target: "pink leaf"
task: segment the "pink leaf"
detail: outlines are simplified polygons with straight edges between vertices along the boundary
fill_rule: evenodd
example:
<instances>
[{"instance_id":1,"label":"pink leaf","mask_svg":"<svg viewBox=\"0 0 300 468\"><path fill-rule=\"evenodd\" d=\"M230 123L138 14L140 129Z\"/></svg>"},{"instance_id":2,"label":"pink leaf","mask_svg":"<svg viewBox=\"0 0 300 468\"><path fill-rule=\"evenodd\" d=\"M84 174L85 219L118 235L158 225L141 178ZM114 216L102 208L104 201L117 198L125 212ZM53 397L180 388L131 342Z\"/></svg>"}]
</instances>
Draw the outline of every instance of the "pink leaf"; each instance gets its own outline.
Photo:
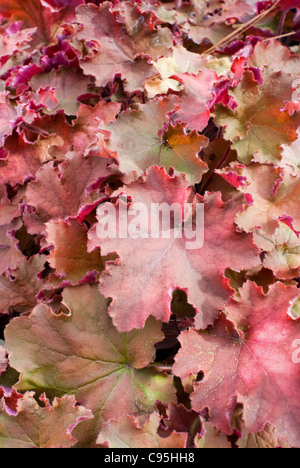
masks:
<instances>
[{"instance_id":1,"label":"pink leaf","mask_svg":"<svg viewBox=\"0 0 300 468\"><path fill-rule=\"evenodd\" d=\"M108 297L113 297L109 312L120 332L143 327L146 319L150 315L167 322L170 316L170 305L172 290L176 288L187 290L189 302L198 309L198 326L206 325L213 322L219 308L223 308L230 294L230 290L224 276L225 269L229 266L236 270L253 267L259 263L258 252L253 246L249 237L237 232L234 223L234 218L240 206L233 202L223 204L219 194L211 194L204 199L205 214L204 235L205 241L202 248L186 249L187 239L182 231L182 225L171 227L169 238L151 238L151 232L148 238L103 239L98 237L96 227L91 230L89 248L101 247L103 255L112 252L117 252L121 259L114 265L109 264L101 279L100 289ZM162 169L152 166L141 179L127 186L125 193L135 202L144 204L150 213L152 203L165 203L169 205L177 203L183 210L190 194L184 176L171 177ZM117 213L122 204L120 200L117 207ZM204 203L198 197L196 203Z\"/></svg>"},{"instance_id":2,"label":"pink leaf","mask_svg":"<svg viewBox=\"0 0 300 468\"><path fill-rule=\"evenodd\" d=\"M293 362L293 343L300 335L300 320L294 321L288 314L292 302L299 294L297 288L277 283L270 287L269 293L265 295L255 284L248 282L241 288L241 300L231 299L226 308L228 318L222 313L214 327L204 332L189 331L182 334L180 340L182 348L179 352L174 369L174 374L184 377L191 373L204 372L204 379L195 385L192 401L192 407L199 412L205 407L209 408L212 422L225 433L229 433L231 428L230 424L232 412L237 401L244 403L244 417L247 429L251 432L262 430L268 421L279 429L278 435L289 440L291 444L299 445L300 414L298 402L299 384L299 365Z\"/></svg>"}]
</instances>

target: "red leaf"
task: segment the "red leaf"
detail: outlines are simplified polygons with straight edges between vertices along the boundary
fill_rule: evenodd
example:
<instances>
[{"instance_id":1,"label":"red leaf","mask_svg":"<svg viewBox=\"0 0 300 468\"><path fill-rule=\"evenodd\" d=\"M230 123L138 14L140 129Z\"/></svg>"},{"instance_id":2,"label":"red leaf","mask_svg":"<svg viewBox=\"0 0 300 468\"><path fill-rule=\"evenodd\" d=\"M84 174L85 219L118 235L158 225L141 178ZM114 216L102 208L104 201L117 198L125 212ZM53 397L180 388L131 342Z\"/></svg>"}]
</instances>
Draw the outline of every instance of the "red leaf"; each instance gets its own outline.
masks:
<instances>
[{"instance_id":1,"label":"red leaf","mask_svg":"<svg viewBox=\"0 0 300 468\"><path fill-rule=\"evenodd\" d=\"M17 123L21 118L22 112L20 107L13 105L10 101L6 100L4 102L0 100L0 145L2 146L7 136L12 134L13 129Z\"/></svg>"},{"instance_id":2,"label":"red leaf","mask_svg":"<svg viewBox=\"0 0 300 468\"><path fill-rule=\"evenodd\" d=\"M90 250L101 245L102 255L116 251L121 258L116 265L108 265L107 270L102 277L100 289L108 297L114 297L109 312L120 332L143 327L148 316L152 315L161 320L168 321L170 314L170 303L173 289L177 288L187 290L189 302L199 310L198 320L199 326L213 323L218 309L224 307L230 294L228 284L224 277L224 271L229 265L236 270L253 267L259 263L257 252L249 237L237 232L233 222L239 207L234 202L223 204L219 194L211 194L204 199L205 213L204 235L205 241L203 248L186 250L187 239L182 231L182 224L171 229L170 238L151 238L151 233L147 231L150 238L126 239L98 238L96 226L90 232ZM184 176L172 177L166 174L165 170L152 166L141 179L127 186L125 193L135 202L142 203L151 213L151 203L165 203L169 206L176 202L183 210L190 194ZM117 212L122 202L117 205ZM198 198L197 203L203 203Z\"/></svg>"},{"instance_id":3,"label":"red leaf","mask_svg":"<svg viewBox=\"0 0 300 468\"><path fill-rule=\"evenodd\" d=\"M46 258L42 256L36 256L27 261L25 257L20 259L17 266L13 269L13 263L11 260L8 264L13 271L9 274L0 276L0 315L10 313L22 313L31 311L32 309L37 303L36 297L43 288L43 283L38 275L43 269Z\"/></svg>"},{"instance_id":4,"label":"red leaf","mask_svg":"<svg viewBox=\"0 0 300 468\"><path fill-rule=\"evenodd\" d=\"M99 248L90 253L87 252L87 226L79 223L75 220L63 221L65 220L57 220L48 222L46 226L48 235L46 239L47 243L54 246L47 259L51 267L56 270L56 275L65 280L70 281L74 284L83 279L88 273L96 271L98 276L104 269L104 262L101 257Z\"/></svg>"},{"instance_id":5,"label":"red leaf","mask_svg":"<svg viewBox=\"0 0 300 468\"><path fill-rule=\"evenodd\" d=\"M14 236L16 231L20 228L22 224L19 219L7 225L0 226L0 275L9 269L15 269L22 260L24 258L20 251L17 247L17 240Z\"/></svg>"},{"instance_id":6,"label":"red leaf","mask_svg":"<svg viewBox=\"0 0 300 468\"><path fill-rule=\"evenodd\" d=\"M18 52L25 50L29 47L28 43L32 40L32 37L36 30L36 28L27 29L19 30L15 32L7 33L2 35L0 41L0 61L1 65L4 65L8 59ZM0 10L1 12L1 5Z\"/></svg>"},{"instance_id":7,"label":"red leaf","mask_svg":"<svg viewBox=\"0 0 300 468\"><path fill-rule=\"evenodd\" d=\"M147 15L140 12L137 6L128 6L125 19L118 11L112 12L110 3L106 2L98 8L91 4L77 8L77 21L83 25L82 30L75 35L77 39L84 40L88 43L94 41L91 53L81 59L81 66L85 73L96 77L96 83L100 86L105 86L108 82L112 81L116 75L121 75L126 81L126 88L131 91L142 89L146 79L156 74L154 68L150 63L150 58L155 59L171 51L172 44L171 33L167 28L155 27L147 23Z\"/></svg>"},{"instance_id":8,"label":"red leaf","mask_svg":"<svg viewBox=\"0 0 300 468\"><path fill-rule=\"evenodd\" d=\"M154 410L156 399L168 404L175 397L175 391L171 377L148 366L155 352L154 345L162 339L161 324L151 317L143 330L134 330L126 335L118 333L107 313L108 300L99 293L97 286L84 285L73 288L65 288L63 294L63 302L70 314L55 315L44 305L37 306L30 316L17 318L11 321L5 331L6 343L11 359L11 365L22 373L17 387L42 389L51 394L53 388L59 389L60 394L74 394L77 400L93 411L94 417L91 423L89 438L96 438L103 422L127 415L137 416L150 413Z\"/></svg>"},{"instance_id":9,"label":"red leaf","mask_svg":"<svg viewBox=\"0 0 300 468\"><path fill-rule=\"evenodd\" d=\"M212 91L211 91L213 84L217 77L215 73L209 70L204 69L196 75L192 75L187 73L178 75L185 85L185 89L181 97L181 105L180 110L177 111L172 118L174 121L179 120L186 123L188 128L192 130L202 131L207 125L210 118L210 113L208 109L208 103L212 98Z\"/></svg>"},{"instance_id":10,"label":"red leaf","mask_svg":"<svg viewBox=\"0 0 300 468\"><path fill-rule=\"evenodd\" d=\"M38 172L36 177L37 181L32 183L27 187L26 196L26 202L35 208L36 212L25 216L26 222L28 225L30 233L44 232L45 227L44 224L52 219L64 219L68 217L73 217L84 218L86 213L91 212L99 204L100 200L106 196L93 189L93 185L102 180L104 180L112 173L108 166L112 160L96 156L92 156L85 158L79 154L71 154L68 159L58 167L53 167L52 163L45 164ZM59 204L53 204L53 200L60 200Z\"/></svg>"},{"instance_id":11,"label":"red leaf","mask_svg":"<svg viewBox=\"0 0 300 468\"><path fill-rule=\"evenodd\" d=\"M52 13L49 2L44 2L41 0L5 0L0 6L0 15L15 21L22 21L23 27L31 28L32 27L37 27L37 31L34 35L34 40L32 46L42 43L49 43L55 34L59 26L59 24L74 18L74 0L72 6L69 1L66 7L58 12Z\"/></svg>"},{"instance_id":12,"label":"red leaf","mask_svg":"<svg viewBox=\"0 0 300 468\"><path fill-rule=\"evenodd\" d=\"M49 150L54 146L59 146L63 144L63 140L59 136L53 135L47 138L41 138L34 144L25 143L23 135L18 135L14 134L14 135L6 139L4 147L7 152L6 158L0 162L1 173L0 174L0 182L4 184L8 183L13 186L17 184L21 185L27 181L34 178L35 174L41 167L45 163L52 160Z\"/></svg>"},{"instance_id":13,"label":"red leaf","mask_svg":"<svg viewBox=\"0 0 300 468\"><path fill-rule=\"evenodd\" d=\"M268 421L277 428L279 436L288 439L291 444L298 445L300 434L300 413L298 399L300 384L299 365L293 362L293 343L300 335L300 320L294 321L288 314L292 301L300 294L296 288L277 283L270 287L270 291L266 296L255 284L247 282L241 290L241 299L237 301L231 299L226 309L228 316L221 314L214 327L204 332L189 331L182 334L180 340L182 348L177 356L174 373L183 378L190 373L204 372L204 379L195 385L195 390L192 396L192 407L199 412L205 407L209 408L212 422L225 433L229 433L231 417L236 401L244 403L244 417L247 429L251 432L261 431Z\"/></svg>"},{"instance_id":14,"label":"red leaf","mask_svg":"<svg viewBox=\"0 0 300 468\"><path fill-rule=\"evenodd\" d=\"M74 446L77 440L71 436L72 431L77 424L84 420L92 418L91 412L84 407L76 405L76 399L72 396L65 396L60 399L55 398L52 406L44 395L39 399L44 403L44 407L39 406L34 397L34 392L28 392L23 395L19 395L17 403L17 411L15 415L11 415L6 412L4 398L0 403L0 448L68 448Z\"/></svg>"}]
</instances>

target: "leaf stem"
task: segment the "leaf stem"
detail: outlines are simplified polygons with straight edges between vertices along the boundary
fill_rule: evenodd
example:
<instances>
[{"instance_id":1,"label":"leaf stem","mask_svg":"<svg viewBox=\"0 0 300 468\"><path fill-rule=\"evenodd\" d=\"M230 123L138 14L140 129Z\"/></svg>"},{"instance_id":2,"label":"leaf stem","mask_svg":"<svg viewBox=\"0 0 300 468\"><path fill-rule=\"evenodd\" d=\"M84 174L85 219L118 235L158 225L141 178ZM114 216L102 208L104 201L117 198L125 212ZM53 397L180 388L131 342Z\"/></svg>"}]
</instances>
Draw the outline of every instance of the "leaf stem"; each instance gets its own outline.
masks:
<instances>
[{"instance_id":1,"label":"leaf stem","mask_svg":"<svg viewBox=\"0 0 300 468\"><path fill-rule=\"evenodd\" d=\"M286 10L285 9L282 13L278 29L278 36L282 35L283 30L284 26L284 25L288 11Z\"/></svg>"},{"instance_id":2,"label":"leaf stem","mask_svg":"<svg viewBox=\"0 0 300 468\"><path fill-rule=\"evenodd\" d=\"M231 142L228 146L226 151L223 157L217 166L213 171L209 178L208 178L206 182L202 188L200 192L201 197L205 192L207 188L215 176L215 171L222 168L226 161L229 155L231 147Z\"/></svg>"}]
</instances>

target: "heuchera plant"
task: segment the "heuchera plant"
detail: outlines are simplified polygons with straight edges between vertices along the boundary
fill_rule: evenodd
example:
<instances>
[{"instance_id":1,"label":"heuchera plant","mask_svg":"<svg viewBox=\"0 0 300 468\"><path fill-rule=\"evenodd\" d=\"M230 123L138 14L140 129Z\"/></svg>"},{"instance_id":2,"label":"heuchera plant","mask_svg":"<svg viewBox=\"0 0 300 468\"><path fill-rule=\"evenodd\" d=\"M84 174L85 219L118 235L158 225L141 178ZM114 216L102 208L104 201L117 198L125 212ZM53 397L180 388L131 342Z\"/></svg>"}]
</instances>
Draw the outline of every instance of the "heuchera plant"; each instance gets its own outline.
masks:
<instances>
[{"instance_id":1,"label":"heuchera plant","mask_svg":"<svg viewBox=\"0 0 300 468\"><path fill-rule=\"evenodd\" d=\"M300 0L206 0L160 1L8 0L0 3L0 446L4 448L123 448L255 448L300 447L300 210ZM150 232L148 215L156 205L175 207L169 227L161 237ZM100 236L103 210L115 217L112 231L121 235ZM124 214L131 219L137 206L145 210L133 220L140 235L133 235ZM202 237L202 242L189 247L191 232ZM205 215L203 225L197 223L197 213ZM175 211L184 217L178 223Z\"/></svg>"}]
</instances>

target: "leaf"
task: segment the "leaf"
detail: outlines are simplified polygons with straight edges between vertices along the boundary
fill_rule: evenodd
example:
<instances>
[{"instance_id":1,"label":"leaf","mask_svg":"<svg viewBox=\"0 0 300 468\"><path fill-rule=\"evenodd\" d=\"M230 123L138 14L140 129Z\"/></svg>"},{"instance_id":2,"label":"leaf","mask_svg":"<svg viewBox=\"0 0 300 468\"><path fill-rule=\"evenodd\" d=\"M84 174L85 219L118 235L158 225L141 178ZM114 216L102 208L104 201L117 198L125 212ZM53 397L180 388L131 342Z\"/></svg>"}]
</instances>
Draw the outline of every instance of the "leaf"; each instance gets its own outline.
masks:
<instances>
[{"instance_id":1,"label":"leaf","mask_svg":"<svg viewBox=\"0 0 300 468\"><path fill-rule=\"evenodd\" d=\"M92 80L82 74L81 70L71 69L69 70L65 69L61 69L57 71L52 71L49 73L35 75L30 81L30 84L33 90L38 92L39 90L47 88L48 86L54 89L55 95L58 102L57 106L49 111L44 112L52 114L58 112L56 111L63 110L68 115L76 115L79 108L79 103L77 98L87 93L88 91L88 86Z\"/></svg>"},{"instance_id":2,"label":"leaf","mask_svg":"<svg viewBox=\"0 0 300 468\"><path fill-rule=\"evenodd\" d=\"M192 401L192 406L195 411L200 411L205 407L209 408L212 423L225 433L229 433L231 429L231 417L236 401L244 404L244 417L247 430L254 433L262 430L268 421L277 428L279 437L286 438L292 444L298 445L300 412L298 402L299 366L293 362L293 342L299 334L300 322L292 319L288 314L292 302L298 295L298 289L278 283L270 287L269 293L265 295L254 283L248 282L240 290L241 298L238 302L231 298L226 308L227 318L222 313L212 329L198 333L193 330L182 333L180 339L182 348L178 354L174 368L174 374L183 378L190 373L204 372L204 379L195 385Z\"/></svg>"},{"instance_id":3,"label":"leaf","mask_svg":"<svg viewBox=\"0 0 300 468\"><path fill-rule=\"evenodd\" d=\"M84 0L43 0L43 3L49 5L53 11L58 11L62 9L67 6L70 6L75 9L78 6L82 4Z\"/></svg>"},{"instance_id":4,"label":"leaf","mask_svg":"<svg viewBox=\"0 0 300 468\"><path fill-rule=\"evenodd\" d=\"M198 414L194 410L189 410L182 404L179 405L175 402L171 402L168 408L166 418L163 419L163 428L160 429L160 433L165 437L170 435L175 432L176 433L187 433L188 435L186 447L192 447L194 444L194 439L202 430L202 424Z\"/></svg>"},{"instance_id":5,"label":"leaf","mask_svg":"<svg viewBox=\"0 0 300 468\"><path fill-rule=\"evenodd\" d=\"M15 269L9 274L0 276L0 314L6 314L10 312L29 312L37 303L36 297L43 288L43 282L38 275L43 269L46 258L38 255L28 260L24 258L19 263ZM9 266L12 270L13 263L11 262Z\"/></svg>"},{"instance_id":6,"label":"leaf","mask_svg":"<svg viewBox=\"0 0 300 468\"><path fill-rule=\"evenodd\" d=\"M13 415L8 414L2 401L0 399L0 448L69 448L75 445L76 441L71 435L73 428L82 421L91 418L91 412L82 406L75 406L76 402L74 396L65 396L60 399L55 398L52 405L44 396L40 399L46 406L41 408L34 398L34 392L27 392L18 400L17 407L17 414Z\"/></svg>"},{"instance_id":7,"label":"leaf","mask_svg":"<svg viewBox=\"0 0 300 468\"><path fill-rule=\"evenodd\" d=\"M112 152L116 151L120 165L120 170L124 172L135 171L139 174L153 165L163 166L168 170L173 167L176 173L185 172L191 185L199 181L206 170L206 165L197 155L201 148L205 147L208 142L207 138L197 134L197 132L187 133L184 126L174 127L170 125L165 134L163 129L167 129L168 117L176 108L178 98L173 97L153 100L146 104L141 106L138 111L128 111L121 114L117 121L107 125L105 129L110 132L108 147Z\"/></svg>"},{"instance_id":8,"label":"leaf","mask_svg":"<svg viewBox=\"0 0 300 468\"><path fill-rule=\"evenodd\" d=\"M150 166L160 161L160 156L164 142L160 134L169 122L169 115L174 112L178 105L178 98L175 96L162 99L158 98L140 106L138 110L129 110L122 113L116 121L105 126L104 130L110 134L106 137L109 139L108 148L113 151L117 152L121 170L125 172L134 170L138 171L145 170Z\"/></svg>"},{"instance_id":9,"label":"leaf","mask_svg":"<svg viewBox=\"0 0 300 468\"><path fill-rule=\"evenodd\" d=\"M6 225L10 224L13 220L19 216L20 212L18 202L19 204L19 196L21 197L22 195L22 190L19 191L19 195L15 198L15 197L11 200L8 199L7 189L6 189L5 185L1 184L0 187L0 226Z\"/></svg>"},{"instance_id":10,"label":"leaf","mask_svg":"<svg viewBox=\"0 0 300 468\"><path fill-rule=\"evenodd\" d=\"M171 33L167 28L155 27L148 23L148 15L141 13L137 6L128 6L126 12L127 16L123 17L121 13L116 11L112 12L108 1L98 8L91 4L80 6L77 10L77 22L81 24L82 28L76 35L76 39L95 42L92 52L79 61L85 74L95 76L97 85L103 86L112 81L116 75L121 75L126 81L126 89L131 92L142 88L146 79L156 74L149 58L155 59L162 55L168 54L172 47Z\"/></svg>"},{"instance_id":11,"label":"leaf","mask_svg":"<svg viewBox=\"0 0 300 468\"><path fill-rule=\"evenodd\" d=\"M107 124L113 121L120 110L121 106L119 103L100 101L93 107L81 103L75 120L72 120L72 126L68 123L65 116L59 113L53 116L45 115L34 120L33 126L39 134L38 140L35 134L33 137L29 132L25 132L24 139L28 140L30 144L33 139L34 146L30 145L32 156L32 162L28 156L26 163L31 167L35 160L34 153L45 144L50 143L48 152L51 159L64 160L68 152L72 151L77 152L81 152L87 157L93 150L93 154L102 157L111 157L103 147L103 135L100 133L101 123ZM47 157L47 145L43 152ZM25 164L20 161L19 164L21 168ZM25 150L22 144L22 155Z\"/></svg>"},{"instance_id":12,"label":"leaf","mask_svg":"<svg viewBox=\"0 0 300 468\"><path fill-rule=\"evenodd\" d=\"M299 363L300 271L300 193L299 132L300 126L299 31L300 21L299 0L171 0L108 1L98 0L2 0L0 8L0 446L103 448L108 446L186 448L229 447L299 447Z\"/></svg>"},{"instance_id":13,"label":"leaf","mask_svg":"<svg viewBox=\"0 0 300 468\"><path fill-rule=\"evenodd\" d=\"M114 102L107 103L104 101L99 101L93 108L84 104L80 104L76 119L73 123L71 129L70 144L74 151L83 151L86 155L91 148L98 143L97 132L98 134L102 123L106 124L115 121L115 117L121 109L121 104Z\"/></svg>"},{"instance_id":14,"label":"leaf","mask_svg":"<svg viewBox=\"0 0 300 468\"><path fill-rule=\"evenodd\" d=\"M0 275L1 275L10 268L11 269L15 269L24 257L20 251L17 247L17 240L14 236L15 233L21 226L20 220L14 220L11 224L0 226Z\"/></svg>"},{"instance_id":15,"label":"leaf","mask_svg":"<svg viewBox=\"0 0 300 468\"><path fill-rule=\"evenodd\" d=\"M3 101L5 102L0 101L0 145L2 146L7 136L11 135L14 128L18 121L21 117L21 111L20 107L13 105L9 100Z\"/></svg>"},{"instance_id":16,"label":"leaf","mask_svg":"<svg viewBox=\"0 0 300 468\"><path fill-rule=\"evenodd\" d=\"M4 343L1 339L0 341L0 376L1 378L1 374L4 373L7 367L8 362L7 358L7 354L5 348L2 344L4 344Z\"/></svg>"},{"instance_id":17,"label":"leaf","mask_svg":"<svg viewBox=\"0 0 300 468\"><path fill-rule=\"evenodd\" d=\"M198 155L201 149L208 145L208 139L194 130L191 132L187 132L184 125L180 125L174 126L171 124L166 132L165 137L168 147L161 150L161 160L166 168L170 167L174 167L177 173L181 172L185 173L188 181L191 185L193 185L201 180L202 176L207 170L207 166Z\"/></svg>"},{"instance_id":18,"label":"leaf","mask_svg":"<svg viewBox=\"0 0 300 468\"><path fill-rule=\"evenodd\" d=\"M234 165L219 172L226 180L236 186L240 191L246 195L247 204L242 212L237 215L236 222L240 229L250 232L256 227L260 228L264 234L273 234L277 226L278 220L286 220L293 225L294 229L300 230L299 210L298 209L299 204L298 197L300 179L288 173L284 173L281 168L271 165L252 164L247 166L239 165Z\"/></svg>"},{"instance_id":19,"label":"leaf","mask_svg":"<svg viewBox=\"0 0 300 468\"><path fill-rule=\"evenodd\" d=\"M44 139L52 141L54 140L54 144L49 146L48 153L51 159L56 159L60 161L64 161L68 152L72 151L72 127L68 124L66 116L62 113L58 113L54 115L39 115L37 114L32 122L32 126L22 128L22 134L23 138L26 143L38 146L41 144ZM33 148L32 151L34 153ZM45 152L47 156L46 150Z\"/></svg>"},{"instance_id":20,"label":"leaf","mask_svg":"<svg viewBox=\"0 0 300 468\"><path fill-rule=\"evenodd\" d=\"M214 44L223 39L231 32L230 26L226 24L220 10L222 7L218 2L213 2L212 4L208 4L194 0L191 4L186 6L184 4L182 10L178 14L178 22L181 26L182 32L190 38L194 43L199 44L207 40ZM223 7L225 12L226 18L231 17L227 14L228 6L224 4ZM237 12L231 14L236 17ZM245 7L244 2L240 2Z\"/></svg>"},{"instance_id":21,"label":"leaf","mask_svg":"<svg viewBox=\"0 0 300 468\"><path fill-rule=\"evenodd\" d=\"M98 444L103 444L107 442L110 448L120 448L124 449L133 448L177 448L185 448L187 435L183 433L172 433L169 437L163 438L158 435L157 431L160 421L159 413L153 413L145 423L141 425L131 416L124 416L117 420L111 420L104 424L97 440Z\"/></svg>"},{"instance_id":22,"label":"leaf","mask_svg":"<svg viewBox=\"0 0 300 468\"><path fill-rule=\"evenodd\" d=\"M242 440L237 442L238 448L257 449L264 449L291 448L287 442L283 440L278 438L276 429L271 426L272 425L267 424L263 431L260 431L254 434L250 433L246 433Z\"/></svg>"},{"instance_id":23,"label":"leaf","mask_svg":"<svg viewBox=\"0 0 300 468\"><path fill-rule=\"evenodd\" d=\"M163 23L167 23L174 24L176 21L176 12L172 9L167 8L166 6L163 6L158 2L153 3L143 2L139 6L140 10L143 12L149 12L149 11L153 12L158 19Z\"/></svg>"},{"instance_id":24,"label":"leaf","mask_svg":"<svg viewBox=\"0 0 300 468\"><path fill-rule=\"evenodd\" d=\"M25 216L28 227L28 232L33 233L44 232L44 224L52 219L65 219L68 217L76 217L85 216L85 214L91 212L104 196L94 190L93 184L97 189L97 183L107 178L111 172L107 167L112 160L95 156L90 156L85 158L78 153L72 153L67 160L58 167L54 167L51 163L46 164L40 168L36 176L36 181L28 185L26 192L26 203L34 207L36 211L34 214ZM53 200L60 200L59 204L53 203Z\"/></svg>"},{"instance_id":25,"label":"leaf","mask_svg":"<svg viewBox=\"0 0 300 468\"><path fill-rule=\"evenodd\" d=\"M283 10L288 11L293 8L298 7L298 1L296 0L281 0L280 4L279 5Z\"/></svg>"},{"instance_id":26,"label":"leaf","mask_svg":"<svg viewBox=\"0 0 300 468\"><path fill-rule=\"evenodd\" d=\"M96 272L98 276L104 269L104 263L101 257L100 248L90 253L87 252L87 244L88 240L87 235L88 230L85 224L81 224L75 220L57 220L46 223L47 236L46 240L49 245L53 245L54 247L47 259L51 267L56 270L56 275L65 280L75 284L84 279L90 272Z\"/></svg>"},{"instance_id":27,"label":"leaf","mask_svg":"<svg viewBox=\"0 0 300 468\"><path fill-rule=\"evenodd\" d=\"M191 130L195 130L200 131L204 130L207 125L210 118L210 113L208 107L208 102L213 98L212 90L213 84L217 77L215 73L207 69L205 69L200 71L197 75L193 75L186 73L177 75L185 83L185 89L180 98L180 108L172 118L174 122L178 120L186 123L188 128Z\"/></svg>"},{"instance_id":28,"label":"leaf","mask_svg":"<svg viewBox=\"0 0 300 468\"><path fill-rule=\"evenodd\" d=\"M132 238L128 235L127 226L122 225L120 231L125 234L125 238L98 238L96 226L91 230L89 236L89 250L101 246L102 256L116 251L121 259L114 265L109 263L101 278L100 289L107 297L113 297L109 312L119 331L127 331L133 328L142 328L148 316L152 315L160 320L168 321L170 314L170 305L173 289L182 289L188 293L189 303L198 309L199 326L203 323L208 324L213 322L218 309L224 307L230 293L223 274L228 265L237 270L254 267L259 263L256 250L251 243L250 238L236 231L233 221L239 208L234 202L223 204L219 194L210 194L204 201L205 213L204 234L205 242L203 247L187 246L188 240L186 236L189 230L183 231L182 223L176 224L169 229L167 238L163 238L160 230L159 237L151 236L151 221L144 227L147 237ZM126 187L125 194L132 198L133 202L141 204L147 209L147 216L151 211L151 203L171 205L177 202L177 217L180 209L185 209L190 194L184 176L172 177L166 174L165 170L157 167L151 167L144 177ZM197 227L200 236L203 227L198 216ZM203 203L201 199L197 197L197 203ZM118 213L122 201L116 207ZM134 220L134 216L129 218L129 223ZM165 221L169 221L166 216Z\"/></svg>"},{"instance_id":29,"label":"leaf","mask_svg":"<svg viewBox=\"0 0 300 468\"><path fill-rule=\"evenodd\" d=\"M53 13L49 7L48 9L49 4L45 2L41 2L40 0L5 0L5 3L0 4L0 14L4 17L14 21L22 21L22 25L27 28L37 27L37 31L34 35L34 40L31 47L42 44L49 43L57 31L60 24L71 19L74 15L72 9L68 7L57 13Z\"/></svg>"},{"instance_id":30,"label":"leaf","mask_svg":"<svg viewBox=\"0 0 300 468\"><path fill-rule=\"evenodd\" d=\"M175 396L171 378L147 366L153 357L155 343L162 340L161 324L152 318L148 320L144 329L140 331L134 330L128 334L119 334L112 324L107 312L108 301L98 291L97 285L85 285L72 288L65 288L63 292L63 303L70 311L70 315L54 316L46 306L40 305L35 308L30 317L17 318L10 322L5 331L5 339L12 366L21 372L18 390L29 390L46 391L48 395L53 392L57 395L74 394L77 401L93 411L95 418L95 428L99 430L99 424L112 418L118 418L124 414L137 415L152 412L157 399L167 402Z\"/></svg>"},{"instance_id":31,"label":"leaf","mask_svg":"<svg viewBox=\"0 0 300 468\"><path fill-rule=\"evenodd\" d=\"M282 158L278 165L287 171L294 175L300 175L300 161L299 157L300 151L300 142L299 129L297 133L298 135L297 139L289 145L283 145Z\"/></svg>"},{"instance_id":32,"label":"leaf","mask_svg":"<svg viewBox=\"0 0 300 468\"><path fill-rule=\"evenodd\" d=\"M50 154L50 148L57 145L59 146L63 144L63 140L58 136L55 135L40 139L34 144L27 143L24 139L24 135L18 135L14 134L14 135L6 139L4 147L7 152L7 156L4 160L0 160L1 173L0 178L1 184L10 183L11 185L22 184L29 180L34 178L36 173L44 163L53 160Z\"/></svg>"},{"instance_id":33,"label":"leaf","mask_svg":"<svg viewBox=\"0 0 300 468\"><path fill-rule=\"evenodd\" d=\"M243 418L243 406L238 404L233 415L233 425L236 426L235 432L239 437L235 445L239 448L262 448L266 449L275 448L292 448L285 440L279 438L276 429L269 424L266 425L263 430L256 433L250 433L246 430L245 425Z\"/></svg>"},{"instance_id":34,"label":"leaf","mask_svg":"<svg viewBox=\"0 0 300 468\"><path fill-rule=\"evenodd\" d=\"M204 68L206 65L207 59L202 55L188 51L185 47L177 45L173 50L172 56L166 57L164 56L159 58L155 63L155 67L163 79L167 79L174 75L186 74L197 75L202 69L204 74L205 72Z\"/></svg>"},{"instance_id":35,"label":"leaf","mask_svg":"<svg viewBox=\"0 0 300 468\"><path fill-rule=\"evenodd\" d=\"M237 153L233 150L231 150L231 144L222 138L216 137L205 149L204 147L202 157L209 169L202 177L201 186L201 194L205 191L211 192L218 191L222 191L222 201L237 199L239 196L241 204L244 200L239 191L237 190L218 173L218 168L237 160Z\"/></svg>"},{"instance_id":36,"label":"leaf","mask_svg":"<svg viewBox=\"0 0 300 468\"><path fill-rule=\"evenodd\" d=\"M272 236L265 235L260 232L260 230L255 230L253 234L254 238L254 243L265 253L263 261L263 265L273 271L277 278L284 279L292 279L299 276L300 262L300 240L298 236L292 228L283 222L278 222L279 225L275 232Z\"/></svg>"},{"instance_id":37,"label":"leaf","mask_svg":"<svg viewBox=\"0 0 300 468\"><path fill-rule=\"evenodd\" d=\"M48 28L45 22L44 13L44 8L39 0L8 0L0 6L0 14L8 18L13 18L15 21L20 19L25 27L36 27L38 24L39 28L37 34L38 38L42 40L47 42L49 33Z\"/></svg>"},{"instance_id":38,"label":"leaf","mask_svg":"<svg viewBox=\"0 0 300 468\"><path fill-rule=\"evenodd\" d=\"M291 144L297 137L297 129L300 124L300 116L297 112L291 116L287 110L283 110L285 102L292 100L292 76L283 71L279 72L273 72L266 67L262 73L264 81L262 85L258 84L252 71L246 71L238 86L229 92L238 106L233 110L218 105L215 109L215 124L225 127L225 139L233 141L232 149L236 149L240 161L247 164L254 159L260 162L266 162L277 163L280 158L282 144Z\"/></svg>"},{"instance_id":39,"label":"leaf","mask_svg":"<svg viewBox=\"0 0 300 468\"><path fill-rule=\"evenodd\" d=\"M196 448L207 449L217 448L220 449L228 449L232 448L230 443L226 434L223 434L214 427L211 423L207 422L205 425L204 434L197 434L195 440Z\"/></svg>"},{"instance_id":40,"label":"leaf","mask_svg":"<svg viewBox=\"0 0 300 468\"><path fill-rule=\"evenodd\" d=\"M35 32L37 28L31 28L27 29L19 30L10 34L5 34L1 35L0 40L0 62L3 66L7 60L17 53L25 50L29 47L28 43L32 40L32 36ZM1 12L1 5L0 10Z\"/></svg>"},{"instance_id":41,"label":"leaf","mask_svg":"<svg viewBox=\"0 0 300 468\"><path fill-rule=\"evenodd\" d=\"M253 53L249 60L249 65L255 67L259 68L263 68L267 66L271 69L276 72L280 72L284 70L285 72L295 76L297 79L300 62L300 58L296 54L292 54L289 48L283 45L280 41L271 38L266 42L258 42L255 46ZM274 56L276 56L276 60L274 60Z\"/></svg>"},{"instance_id":42,"label":"leaf","mask_svg":"<svg viewBox=\"0 0 300 468\"><path fill-rule=\"evenodd\" d=\"M145 81L145 89L147 92L147 97L150 99L154 98L155 96L169 94L167 93L171 90L177 92L181 91L183 88L183 84L181 83L177 80L168 78L163 80L159 77L155 76L157 77L150 78Z\"/></svg>"}]
</instances>

